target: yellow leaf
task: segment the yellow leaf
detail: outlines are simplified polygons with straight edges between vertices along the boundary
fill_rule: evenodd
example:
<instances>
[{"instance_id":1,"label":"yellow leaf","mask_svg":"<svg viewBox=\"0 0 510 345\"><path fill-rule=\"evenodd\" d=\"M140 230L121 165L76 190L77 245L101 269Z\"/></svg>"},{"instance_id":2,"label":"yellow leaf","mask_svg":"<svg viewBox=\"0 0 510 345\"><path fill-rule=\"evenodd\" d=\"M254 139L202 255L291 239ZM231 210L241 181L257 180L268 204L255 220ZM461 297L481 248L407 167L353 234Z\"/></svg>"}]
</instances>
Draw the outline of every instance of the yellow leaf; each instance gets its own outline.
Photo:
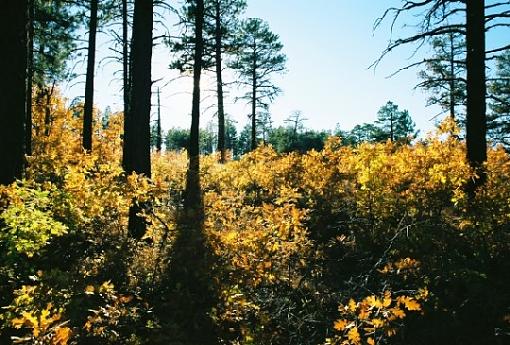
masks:
<instances>
[{"instance_id":1,"label":"yellow leaf","mask_svg":"<svg viewBox=\"0 0 510 345\"><path fill-rule=\"evenodd\" d=\"M349 311L353 312L356 311L357 307L357 303L352 299L350 299L348 305L348 307Z\"/></svg>"},{"instance_id":2,"label":"yellow leaf","mask_svg":"<svg viewBox=\"0 0 510 345\"><path fill-rule=\"evenodd\" d=\"M105 281L107 282L102 282L104 283L100 286L99 291L100 293L111 292L112 292L114 288L114 284L109 281Z\"/></svg>"},{"instance_id":3,"label":"yellow leaf","mask_svg":"<svg viewBox=\"0 0 510 345\"><path fill-rule=\"evenodd\" d=\"M357 327L353 327L355 328L350 329L347 334L348 340L349 340L354 344L359 344L361 340L361 338L358 330Z\"/></svg>"},{"instance_id":4,"label":"yellow leaf","mask_svg":"<svg viewBox=\"0 0 510 345\"><path fill-rule=\"evenodd\" d=\"M93 285L90 285L86 286L85 290L85 294L90 295L94 294L95 289Z\"/></svg>"},{"instance_id":5,"label":"yellow leaf","mask_svg":"<svg viewBox=\"0 0 510 345\"><path fill-rule=\"evenodd\" d=\"M402 319L406 316L405 312L399 308L393 308L389 310L395 317Z\"/></svg>"},{"instance_id":6,"label":"yellow leaf","mask_svg":"<svg viewBox=\"0 0 510 345\"><path fill-rule=\"evenodd\" d=\"M402 304L410 311L419 311L421 310L421 306L417 301L410 297L406 296L400 296L398 299L398 301Z\"/></svg>"},{"instance_id":7,"label":"yellow leaf","mask_svg":"<svg viewBox=\"0 0 510 345\"><path fill-rule=\"evenodd\" d=\"M377 297L373 296L368 296L365 300L370 307L377 308L382 308L383 304Z\"/></svg>"},{"instance_id":8,"label":"yellow leaf","mask_svg":"<svg viewBox=\"0 0 510 345\"><path fill-rule=\"evenodd\" d=\"M369 319L367 318L371 315L371 311L370 310L365 307L367 306L360 308L359 316L358 314L359 319L364 320Z\"/></svg>"},{"instance_id":9,"label":"yellow leaf","mask_svg":"<svg viewBox=\"0 0 510 345\"><path fill-rule=\"evenodd\" d=\"M338 330L339 331L343 331L346 327L348 323L348 321L344 319L343 320L339 320L335 321L334 325L334 329Z\"/></svg>"},{"instance_id":10,"label":"yellow leaf","mask_svg":"<svg viewBox=\"0 0 510 345\"><path fill-rule=\"evenodd\" d=\"M385 291L384 296L383 303L383 307L387 308L388 307L390 306L392 301L391 296L391 292L389 291Z\"/></svg>"},{"instance_id":11,"label":"yellow leaf","mask_svg":"<svg viewBox=\"0 0 510 345\"><path fill-rule=\"evenodd\" d=\"M11 324L14 328L19 329L23 326L26 320L25 318L15 318L11 320Z\"/></svg>"},{"instance_id":12,"label":"yellow leaf","mask_svg":"<svg viewBox=\"0 0 510 345\"><path fill-rule=\"evenodd\" d=\"M385 325L385 321L379 318L375 318L371 320L371 322L375 328L381 328Z\"/></svg>"},{"instance_id":13,"label":"yellow leaf","mask_svg":"<svg viewBox=\"0 0 510 345\"><path fill-rule=\"evenodd\" d=\"M71 329L67 327L60 327L55 330L55 334L51 342L52 345L67 345L72 333Z\"/></svg>"},{"instance_id":14,"label":"yellow leaf","mask_svg":"<svg viewBox=\"0 0 510 345\"><path fill-rule=\"evenodd\" d=\"M375 345L375 342L373 338L371 337L370 336L367 340L367 344L370 345Z\"/></svg>"}]
</instances>

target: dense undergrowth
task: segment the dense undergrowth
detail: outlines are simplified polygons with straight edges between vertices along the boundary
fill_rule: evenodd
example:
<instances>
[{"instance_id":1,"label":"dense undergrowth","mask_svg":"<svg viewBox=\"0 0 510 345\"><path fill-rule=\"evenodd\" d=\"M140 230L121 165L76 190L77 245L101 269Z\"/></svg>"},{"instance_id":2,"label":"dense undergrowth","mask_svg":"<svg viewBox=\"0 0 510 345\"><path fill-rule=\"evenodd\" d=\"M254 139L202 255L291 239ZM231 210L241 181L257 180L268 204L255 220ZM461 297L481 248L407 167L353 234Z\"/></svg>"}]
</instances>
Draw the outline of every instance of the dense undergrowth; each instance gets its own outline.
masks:
<instances>
[{"instance_id":1,"label":"dense undergrowth","mask_svg":"<svg viewBox=\"0 0 510 345\"><path fill-rule=\"evenodd\" d=\"M215 156L202 157L201 172L204 205L203 216L192 220L182 205L186 168L186 154L172 152L153 155L153 177L150 181L140 176L125 176L121 168L121 114L112 115L106 128L97 121L93 154L84 154L81 149L79 109L67 109L59 98L52 102L52 122L44 121L44 109L36 109L34 155L30 157L25 180L0 189L0 245L0 343L55 344L507 344L510 338L510 156L501 148L489 149L487 185L470 202L462 189L473 175L465 159L464 142L457 140L454 124L445 121L435 133L412 145L385 143L342 146L341 139L331 138L321 152L280 155L267 146L221 166ZM149 225L142 242L131 239L126 234L128 209L133 199L150 206L143 211Z\"/></svg>"}]
</instances>

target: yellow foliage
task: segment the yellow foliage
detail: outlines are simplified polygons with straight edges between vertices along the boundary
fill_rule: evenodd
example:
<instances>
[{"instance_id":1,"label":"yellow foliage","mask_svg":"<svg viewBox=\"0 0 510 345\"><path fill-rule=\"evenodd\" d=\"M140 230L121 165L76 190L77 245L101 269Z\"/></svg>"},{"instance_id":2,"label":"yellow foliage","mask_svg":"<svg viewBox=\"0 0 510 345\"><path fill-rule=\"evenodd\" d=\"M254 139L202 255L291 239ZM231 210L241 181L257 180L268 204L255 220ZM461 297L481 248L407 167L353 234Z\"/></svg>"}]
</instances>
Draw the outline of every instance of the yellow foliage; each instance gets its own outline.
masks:
<instances>
[{"instance_id":1,"label":"yellow foliage","mask_svg":"<svg viewBox=\"0 0 510 345\"><path fill-rule=\"evenodd\" d=\"M425 293L426 289L422 289L413 296L403 295L396 296L387 290L380 296L374 295L370 295L358 302L350 299L346 306L340 305L339 309L341 318L334 322L333 327L337 333L335 337L328 340L325 344L359 344L364 338L368 344L375 343L374 337L377 339L385 336L390 337L396 334L396 327L400 324L400 320L404 319L406 315L403 309L404 307L409 311L421 311L421 305L419 301L425 300Z\"/></svg>"}]
</instances>

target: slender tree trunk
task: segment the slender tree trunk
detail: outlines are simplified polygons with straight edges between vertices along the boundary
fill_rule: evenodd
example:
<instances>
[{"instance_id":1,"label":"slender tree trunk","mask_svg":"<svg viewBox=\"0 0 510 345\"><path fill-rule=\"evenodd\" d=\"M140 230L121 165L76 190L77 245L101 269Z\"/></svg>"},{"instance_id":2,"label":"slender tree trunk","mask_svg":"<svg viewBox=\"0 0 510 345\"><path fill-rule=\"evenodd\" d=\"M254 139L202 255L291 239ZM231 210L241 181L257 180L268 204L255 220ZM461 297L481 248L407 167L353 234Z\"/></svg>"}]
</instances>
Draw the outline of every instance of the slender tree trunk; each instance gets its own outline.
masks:
<instances>
[{"instance_id":1,"label":"slender tree trunk","mask_svg":"<svg viewBox=\"0 0 510 345\"><path fill-rule=\"evenodd\" d=\"M94 80L95 59L96 53L96 41L98 18L98 0L90 0L90 7L89 32L88 45L87 68L86 74L85 97L83 127L83 148L88 152L92 152L92 132L93 110Z\"/></svg>"},{"instance_id":2,"label":"slender tree trunk","mask_svg":"<svg viewBox=\"0 0 510 345\"><path fill-rule=\"evenodd\" d=\"M455 120L455 52L454 39L454 35L452 32L449 36L450 40L450 81L449 85L450 89L450 113L451 119Z\"/></svg>"},{"instance_id":3,"label":"slender tree trunk","mask_svg":"<svg viewBox=\"0 0 510 345\"><path fill-rule=\"evenodd\" d=\"M186 209L191 210L198 209L201 205L201 200L200 177L199 172L200 168L199 151L199 130L200 108L200 98L201 94L200 87L201 73L202 69L204 44L203 37L204 11L204 0L196 0L195 27L195 33L196 37L194 53L193 78L192 113L192 119L188 149L189 166L188 164L186 187L184 205Z\"/></svg>"},{"instance_id":4,"label":"slender tree trunk","mask_svg":"<svg viewBox=\"0 0 510 345\"><path fill-rule=\"evenodd\" d=\"M56 82L55 79L52 84L51 88L45 87L45 94L46 98L44 107L45 111L44 126L45 124L45 137L49 137L51 133L52 118L51 109L51 102Z\"/></svg>"},{"instance_id":5,"label":"slender tree trunk","mask_svg":"<svg viewBox=\"0 0 510 345\"><path fill-rule=\"evenodd\" d=\"M215 0L215 54L216 66L217 88L218 117L218 150L220 153L220 163L225 163L226 159L225 136L225 120L224 105L223 92L222 69L222 36L221 13L221 0Z\"/></svg>"},{"instance_id":6,"label":"slender tree trunk","mask_svg":"<svg viewBox=\"0 0 510 345\"><path fill-rule=\"evenodd\" d=\"M129 142L127 148L131 151L126 154L130 157L125 164L126 174L134 172L151 178L150 141L151 80L153 14L153 0L135 0L132 40L131 60L131 71L132 81L130 91L129 113L130 123L128 130L124 135L124 140ZM146 226L145 220L137 215L145 205L133 205L130 210L128 233L135 238L141 238L145 232Z\"/></svg>"},{"instance_id":7,"label":"slender tree trunk","mask_svg":"<svg viewBox=\"0 0 510 345\"><path fill-rule=\"evenodd\" d=\"M123 54L122 58L123 66L123 87L124 117L126 118L128 113L129 103L129 87L130 83L129 78L129 48L128 25L128 9L127 0L122 0L122 38Z\"/></svg>"},{"instance_id":8,"label":"slender tree trunk","mask_svg":"<svg viewBox=\"0 0 510 345\"><path fill-rule=\"evenodd\" d=\"M34 4L34 0L29 0L28 29L27 44L28 48L27 67L26 97L26 113L25 136L25 154L29 156L32 155L32 134L33 118L32 114L33 100L32 91L33 93L33 78L34 70L33 72L34 50L34 12L35 7Z\"/></svg>"},{"instance_id":9,"label":"slender tree trunk","mask_svg":"<svg viewBox=\"0 0 510 345\"><path fill-rule=\"evenodd\" d=\"M256 129L256 100L257 102L256 93L256 66L255 56L254 59L253 63L252 82L252 94L251 107L252 105L251 114L251 118L252 122L251 133L252 140L251 145L251 149L254 150L257 148Z\"/></svg>"},{"instance_id":10,"label":"slender tree trunk","mask_svg":"<svg viewBox=\"0 0 510 345\"><path fill-rule=\"evenodd\" d=\"M394 123L395 115L392 111L390 118L390 141L393 142L394 140Z\"/></svg>"},{"instance_id":11,"label":"slender tree trunk","mask_svg":"<svg viewBox=\"0 0 510 345\"><path fill-rule=\"evenodd\" d=\"M0 73L0 153L1 160L0 169L0 184L8 184L21 177L23 173L26 111L26 84L27 62L28 0L7 0L2 3L2 19L0 23L0 29L2 33L1 42L2 52L0 56L0 63L2 67Z\"/></svg>"},{"instance_id":12,"label":"slender tree trunk","mask_svg":"<svg viewBox=\"0 0 510 345\"><path fill-rule=\"evenodd\" d=\"M157 126L156 131L157 129L156 138L156 150L159 154L160 153L162 149L162 136L161 117L161 113L160 94L160 90L158 87L157 92L157 108L158 106L157 113Z\"/></svg>"},{"instance_id":13,"label":"slender tree trunk","mask_svg":"<svg viewBox=\"0 0 510 345\"><path fill-rule=\"evenodd\" d=\"M124 131L123 140L123 151L122 164L125 171L130 170L132 165L131 161L131 157L132 153L130 136L132 119L129 110L130 103L131 85L131 71L129 47L128 26L128 12L127 0L123 0L122 4L123 8L122 10L123 24L123 87L124 109L124 120L123 127Z\"/></svg>"},{"instance_id":14,"label":"slender tree trunk","mask_svg":"<svg viewBox=\"0 0 510 345\"><path fill-rule=\"evenodd\" d=\"M485 1L481 0L475 1L466 1L467 20L466 31L467 55L467 115L466 132L467 158L471 166L477 171L478 177L474 179L468 189L472 196L477 188L485 183L486 175L482 165L487 161L486 122L486 103L485 99L486 93L485 62Z\"/></svg>"}]
</instances>

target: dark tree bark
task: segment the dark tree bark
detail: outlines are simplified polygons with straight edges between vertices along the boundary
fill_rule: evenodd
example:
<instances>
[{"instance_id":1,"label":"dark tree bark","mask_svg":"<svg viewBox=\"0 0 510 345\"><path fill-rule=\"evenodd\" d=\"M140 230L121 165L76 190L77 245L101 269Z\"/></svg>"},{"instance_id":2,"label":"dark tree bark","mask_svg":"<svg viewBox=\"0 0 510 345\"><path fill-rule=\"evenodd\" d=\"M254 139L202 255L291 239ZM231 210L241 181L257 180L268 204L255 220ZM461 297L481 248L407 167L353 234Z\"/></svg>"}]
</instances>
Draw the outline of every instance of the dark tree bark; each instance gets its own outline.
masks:
<instances>
[{"instance_id":1,"label":"dark tree bark","mask_svg":"<svg viewBox=\"0 0 510 345\"><path fill-rule=\"evenodd\" d=\"M129 78L129 48L128 25L128 11L127 0L122 0L122 35L123 57L123 92L124 110L124 114L128 114L129 100L129 87L130 83Z\"/></svg>"},{"instance_id":2,"label":"dark tree bark","mask_svg":"<svg viewBox=\"0 0 510 345\"><path fill-rule=\"evenodd\" d=\"M89 32L88 45L87 68L86 74L85 97L83 127L83 148L88 152L92 152L92 132L93 110L94 80L95 59L96 53L96 42L98 19L98 0L90 0L90 7Z\"/></svg>"},{"instance_id":3,"label":"dark tree bark","mask_svg":"<svg viewBox=\"0 0 510 345\"><path fill-rule=\"evenodd\" d=\"M128 118L129 124L128 131L124 133L124 139L127 144L123 148L130 150L123 154L129 158L123 163L127 174L134 172L151 178L150 141L151 82L152 39L153 23L153 0L135 0L131 57L131 86L130 90ZM144 219L136 215L145 205L133 205L130 210L128 232L133 238L141 238L145 232L146 226Z\"/></svg>"},{"instance_id":4,"label":"dark tree bark","mask_svg":"<svg viewBox=\"0 0 510 345\"><path fill-rule=\"evenodd\" d=\"M455 96L456 81L454 77L455 75L455 63L454 34L450 32L449 36L450 42L450 56L449 54L450 62L449 60L450 66L450 80L449 84L450 90L450 103L449 105L450 109L450 113L451 119L455 120L456 115L455 112L455 105L456 101Z\"/></svg>"},{"instance_id":5,"label":"dark tree bark","mask_svg":"<svg viewBox=\"0 0 510 345\"><path fill-rule=\"evenodd\" d=\"M222 35L221 12L221 3L219 0L215 2L215 53L216 67L217 91L218 113L218 150L220 153L220 163L224 164L226 160L225 143L225 122L224 103L223 90L222 67Z\"/></svg>"},{"instance_id":6,"label":"dark tree bark","mask_svg":"<svg viewBox=\"0 0 510 345\"><path fill-rule=\"evenodd\" d=\"M44 136L49 137L51 133L52 120L51 107L51 101L53 94L56 82L54 80L51 87L45 87L42 95L46 98L44 102L45 117L44 118Z\"/></svg>"},{"instance_id":7,"label":"dark tree bark","mask_svg":"<svg viewBox=\"0 0 510 345\"><path fill-rule=\"evenodd\" d=\"M32 91L33 93L34 59L34 13L35 11L34 0L28 0L28 25L27 46L28 48L27 65L26 99L26 112L25 135L25 155L32 155L32 134L33 118L32 114L33 100Z\"/></svg>"},{"instance_id":8,"label":"dark tree bark","mask_svg":"<svg viewBox=\"0 0 510 345\"><path fill-rule=\"evenodd\" d=\"M256 129L256 105L257 99L256 95L257 91L257 87L256 66L256 57L254 56L253 61L252 84L252 94L251 107L252 105L251 118L252 122L251 133L252 140L251 145L251 149L254 150L257 148ZM254 54L255 56L255 49L256 51L255 43L254 45Z\"/></svg>"},{"instance_id":9,"label":"dark tree bark","mask_svg":"<svg viewBox=\"0 0 510 345\"><path fill-rule=\"evenodd\" d=\"M160 90L158 87L157 92L157 102L158 106L157 113L157 117L156 132L157 130L156 137L156 150L159 154L160 153L162 149L162 137L161 116L161 111L160 94Z\"/></svg>"},{"instance_id":10,"label":"dark tree bark","mask_svg":"<svg viewBox=\"0 0 510 345\"><path fill-rule=\"evenodd\" d=\"M204 42L203 37L204 11L204 0L196 0L195 27L195 33L196 37L194 51L193 78L192 113L192 119L189 142L188 149L188 155L189 163L188 167L186 185L184 205L186 209L191 210L199 208L201 204L200 175L199 174L200 165L199 158L199 130L200 108L200 84L203 61Z\"/></svg>"},{"instance_id":11,"label":"dark tree bark","mask_svg":"<svg viewBox=\"0 0 510 345\"><path fill-rule=\"evenodd\" d=\"M0 74L0 155L1 159L0 170L0 184L10 184L16 179L22 177L24 161L24 153L26 110L26 88L27 62L28 0L7 0L2 3L2 18L0 22L2 52L0 56L0 66L2 66Z\"/></svg>"},{"instance_id":12,"label":"dark tree bark","mask_svg":"<svg viewBox=\"0 0 510 345\"><path fill-rule=\"evenodd\" d=\"M468 187L468 191L473 192L480 186L484 184L486 177L483 167L483 163L487 161L486 120L486 103L485 99L486 93L485 60L485 1L466 1L466 11L467 15L466 30L467 58L466 57L467 69L467 112L466 133L467 157L470 164L477 172L478 176Z\"/></svg>"}]
</instances>

